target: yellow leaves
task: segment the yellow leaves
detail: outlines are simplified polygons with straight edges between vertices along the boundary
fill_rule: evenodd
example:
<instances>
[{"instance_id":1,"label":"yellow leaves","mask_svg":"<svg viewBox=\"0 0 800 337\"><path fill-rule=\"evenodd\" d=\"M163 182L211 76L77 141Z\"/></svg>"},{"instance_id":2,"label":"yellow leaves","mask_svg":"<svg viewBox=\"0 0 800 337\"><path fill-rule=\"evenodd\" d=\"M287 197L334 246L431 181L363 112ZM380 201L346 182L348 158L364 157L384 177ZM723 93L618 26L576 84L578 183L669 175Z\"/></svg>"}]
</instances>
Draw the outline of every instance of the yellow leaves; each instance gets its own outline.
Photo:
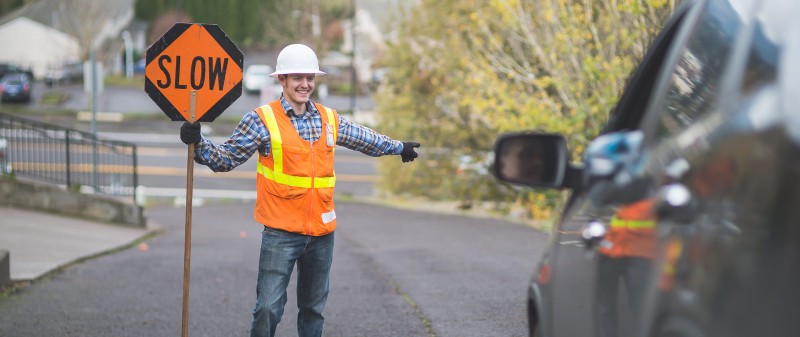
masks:
<instances>
[{"instance_id":1,"label":"yellow leaves","mask_svg":"<svg viewBox=\"0 0 800 337\"><path fill-rule=\"evenodd\" d=\"M479 14L477 12L474 12L470 13L469 17L473 22L477 22L479 19Z\"/></svg>"},{"instance_id":2,"label":"yellow leaves","mask_svg":"<svg viewBox=\"0 0 800 337\"><path fill-rule=\"evenodd\" d=\"M389 46L385 63L396 75L380 91L376 101L382 130L397 138L414 138L422 134L432 146L441 146L455 151L469 143L470 151L489 151L495 135L506 132L534 129L565 134L576 157L582 152L587 141L597 134L627 77L643 53L642 43L649 40L659 27L642 26L636 15L664 16L647 12L672 4L675 0L617 0L607 2L576 0L422 0L400 24L397 41ZM559 195L543 193L525 199L533 217L547 217ZM437 189L422 193L435 196L446 185L457 186L443 164L440 169L417 172L422 182L437 181ZM395 191L421 183L403 175L386 183L385 187ZM393 175L399 165L391 164L387 168Z\"/></svg>"},{"instance_id":3,"label":"yellow leaves","mask_svg":"<svg viewBox=\"0 0 800 337\"><path fill-rule=\"evenodd\" d=\"M648 10L652 11L661 9L669 7L671 8L675 6L675 3L680 0L622 0L617 5L618 9L622 12L638 15L648 14Z\"/></svg>"},{"instance_id":4,"label":"yellow leaves","mask_svg":"<svg viewBox=\"0 0 800 337\"><path fill-rule=\"evenodd\" d=\"M548 87L554 83L553 78L550 76L538 76L534 81L537 85L544 88Z\"/></svg>"},{"instance_id":5,"label":"yellow leaves","mask_svg":"<svg viewBox=\"0 0 800 337\"><path fill-rule=\"evenodd\" d=\"M472 76L468 78L467 79L465 84L471 86L476 86L480 85L481 81L480 80L477 76Z\"/></svg>"},{"instance_id":6,"label":"yellow leaves","mask_svg":"<svg viewBox=\"0 0 800 337\"><path fill-rule=\"evenodd\" d=\"M573 81L573 85L574 85L577 92L584 92L582 91L586 90L586 82L582 80L574 82Z\"/></svg>"},{"instance_id":7,"label":"yellow leaves","mask_svg":"<svg viewBox=\"0 0 800 337\"><path fill-rule=\"evenodd\" d=\"M520 5L519 0L492 0L491 3L493 8L500 10L504 8L511 9L511 10L515 9Z\"/></svg>"},{"instance_id":8,"label":"yellow leaves","mask_svg":"<svg viewBox=\"0 0 800 337\"><path fill-rule=\"evenodd\" d=\"M543 205L536 203L531 203L530 208L531 218L535 220L543 220L550 219L552 215L552 211L553 211L552 207L548 207L547 205Z\"/></svg>"},{"instance_id":9,"label":"yellow leaves","mask_svg":"<svg viewBox=\"0 0 800 337\"><path fill-rule=\"evenodd\" d=\"M648 2L650 5L651 6L655 8L662 8L668 5L668 4L673 1L665 0L649 0Z\"/></svg>"},{"instance_id":10,"label":"yellow leaves","mask_svg":"<svg viewBox=\"0 0 800 337\"><path fill-rule=\"evenodd\" d=\"M644 0L624 0L618 3L618 8L621 12L625 12L633 14L644 14L643 10L642 1Z\"/></svg>"},{"instance_id":11,"label":"yellow leaves","mask_svg":"<svg viewBox=\"0 0 800 337\"><path fill-rule=\"evenodd\" d=\"M509 24L515 21L514 17L514 13L519 5L519 0L491 0L489 6L492 11L494 15L495 13L501 20L501 22Z\"/></svg>"},{"instance_id":12,"label":"yellow leaves","mask_svg":"<svg viewBox=\"0 0 800 337\"><path fill-rule=\"evenodd\" d=\"M542 9L542 18L546 24L551 24L555 23L556 19L555 18L555 13L554 9L548 6Z\"/></svg>"}]
</instances>

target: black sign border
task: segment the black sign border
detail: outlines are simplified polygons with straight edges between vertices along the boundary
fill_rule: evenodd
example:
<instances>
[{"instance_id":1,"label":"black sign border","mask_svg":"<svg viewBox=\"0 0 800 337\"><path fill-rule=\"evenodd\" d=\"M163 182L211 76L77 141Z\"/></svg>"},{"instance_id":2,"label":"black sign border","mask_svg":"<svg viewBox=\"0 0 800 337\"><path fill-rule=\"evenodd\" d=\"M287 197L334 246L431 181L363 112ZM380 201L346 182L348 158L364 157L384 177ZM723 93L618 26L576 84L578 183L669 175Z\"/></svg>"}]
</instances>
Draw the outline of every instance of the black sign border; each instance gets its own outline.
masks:
<instances>
[{"instance_id":1,"label":"black sign border","mask_svg":"<svg viewBox=\"0 0 800 337\"><path fill-rule=\"evenodd\" d=\"M190 27L193 25L199 25L204 28L243 72L243 54L233 42L222 30L218 25L214 24L192 23L176 23L160 38L149 47L146 52L146 67L154 60ZM170 101L150 79L145 76L145 85L144 90L148 95L172 121L187 121L176 107ZM211 122L228 108L237 99L242 95L242 82L241 80L224 95L196 121L203 122Z\"/></svg>"}]
</instances>

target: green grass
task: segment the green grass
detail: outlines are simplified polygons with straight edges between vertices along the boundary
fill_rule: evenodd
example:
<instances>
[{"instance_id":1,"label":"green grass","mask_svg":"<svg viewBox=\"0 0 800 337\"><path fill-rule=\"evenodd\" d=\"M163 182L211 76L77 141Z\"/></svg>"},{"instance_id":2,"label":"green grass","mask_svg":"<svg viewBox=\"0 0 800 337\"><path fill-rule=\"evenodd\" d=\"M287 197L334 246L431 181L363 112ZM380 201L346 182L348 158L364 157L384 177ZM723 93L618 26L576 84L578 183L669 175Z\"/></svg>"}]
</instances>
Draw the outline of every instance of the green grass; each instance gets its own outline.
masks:
<instances>
[{"instance_id":1,"label":"green grass","mask_svg":"<svg viewBox=\"0 0 800 337\"><path fill-rule=\"evenodd\" d=\"M18 291L27 287L31 284L31 281L13 281L5 287L0 290L0 299L9 297Z\"/></svg>"},{"instance_id":2,"label":"green grass","mask_svg":"<svg viewBox=\"0 0 800 337\"><path fill-rule=\"evenodd\" d=\"M58 105L66 101L70 97L67 93L60 91L56 90L52 90L47 92L40 97L39 103L45 105Z\"/></svg>"},{"instance_id":3,"label":"green grass","mask_svg":"<svg viewBox=\"0 0 800 337\"><path fill-rule=\"evenodd\" d=\"M341 95L349 95L352 91L352 87L350 83L335 83L337 84L332 84L330 85L330 89L331 93L333 93Z\"/></svg>"},{"instance_id":4,"label":"green grass","mask_svg":"<svg viewBox=\"0 0 800 337\"><path fill-rule=\"evenodd\" d=\"M139 75L129 79L122 75L110 75L105 77L105 86L129 87L140 88L144 88L144 76Z\"/></svg>"}]
</instances>

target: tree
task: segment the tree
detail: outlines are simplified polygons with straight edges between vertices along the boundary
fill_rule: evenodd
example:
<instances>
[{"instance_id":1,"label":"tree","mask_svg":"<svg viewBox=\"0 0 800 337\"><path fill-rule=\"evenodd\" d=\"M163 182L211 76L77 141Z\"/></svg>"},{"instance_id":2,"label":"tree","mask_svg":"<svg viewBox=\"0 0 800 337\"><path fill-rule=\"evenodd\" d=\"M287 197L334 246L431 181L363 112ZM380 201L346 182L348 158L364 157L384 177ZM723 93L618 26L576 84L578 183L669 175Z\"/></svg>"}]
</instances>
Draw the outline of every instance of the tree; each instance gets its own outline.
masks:
<instances>
[{"instance_id":1,"label":"tree","mask_svg":"<svg viewBox=\"0 0 800 337\"><path fill-rule=\"evenodd\" d=\"M64 32L74 37L78 40L81 50L81 54L84 58L88 58L90 50L99 46L101 37L100 34L111 22L112 18L104 1L100 0L72 0L67 4L62 2L58 3L58 15L60 24Z\"/></svg>"},{"instance_id":2,"label":"tree","mask_svg":"<svg viewBox=\"0 0 800 337\"><path fill-rule=\"evenodd\" d=\"M524 111L535 111L535 120L497 123L501 131L516 127L521 122L529 122L544 125L545 129L570 134L572 144L580 153L587 140L595 137L606 121L608 112L613 107L629 73L644 54L646 48L674 7L674 1L662 0L571 0L492 1L496 16L483 16L485 20L474 20L480 30L472 36L483 47L477 49L490 66L492 73L499 74L519 88L535 94Z\"/></svg>"},{"instance_id":3,"label":"tree","mask_svg":"<svg viewBox=\"0 0 800 337\"><path fill-rule=\"evenodd\" d=\"M674 8L676 0L421 0L418 6L400 14L397 38L390 43L386 64L391 70L377 98L382 130L393 130L394 136L404 139L425 139L425 148L443 148L436 153L487 154L499 133L533 129L566 134L575 153L581 153L588 140L596 136L605 122L628 75L641 57L650 41ZM447 197L453 193L441 190L443 186L456 186L451 165L442 165L453 161L426 152L419 165L404 166L388 161L381 162L385 178L380 185L392 194L411 190L416 194L436 198ZM551 192L544 200L535 193L505 188L492 197L501 200L519 200L551 206L557 203L557 194Z\"/></svg>"},{"instance_id":4,"label":"tree","mask_svg":"<svg viewBox=\"0 0 800 337\"><path fill-rule=\"evenodd\" d=\"M322 33L326 27L349 16L349 0L273 0L260 3L255 7L259 17L258 36L262 44L270 46L282 46L300 41L307 43L320 53L324 53L332 41L323 40Z\"/></svg>"},{"instance_id":5,"label":"tree","mask_svg":"<svg viewBox=\"0 0 800 337\"><path fill-rule=\"evenodd\" d=\"M183 1L178 9L174 0L138 0L136 4L136 17L153 22L162 14L169 11L177 11L188 14L195 22L218 24L236 44L243 47L276 47L300 41L315 45L319 49L324 49L323 40L314 34L314 22L318 22L320 30L332 23L347 17L350 3L346 0L243 0L227 1L203 0Z\"/></svg>"}]
</instances>

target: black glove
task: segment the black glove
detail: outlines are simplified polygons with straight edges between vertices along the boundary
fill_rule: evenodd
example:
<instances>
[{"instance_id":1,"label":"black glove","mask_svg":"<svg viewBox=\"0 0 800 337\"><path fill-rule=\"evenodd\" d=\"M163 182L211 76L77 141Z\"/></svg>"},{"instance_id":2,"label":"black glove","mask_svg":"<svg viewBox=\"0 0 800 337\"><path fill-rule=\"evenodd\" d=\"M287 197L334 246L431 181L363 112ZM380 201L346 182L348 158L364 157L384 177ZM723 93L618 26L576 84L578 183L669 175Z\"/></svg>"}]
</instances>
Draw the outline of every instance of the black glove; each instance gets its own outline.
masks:
<instances>
[{"instance_id":1,"label":"black glove","mask_svg":"<svg viewBox=\"0 0 800 337\"><path fill-rule=\"evenodd\" d=\"M185 121L180 130L180 137L182 141L186 144L195 144L200 142L202 138L201 135L201 126L199 122L190 123Z\"/></svg>"},{"instance_id":2,"label":"black glove","mask_svg":"<svg viewBox=\"0 0 800 337\"><path fill-rule=\"evenodd\" d=\"M414 159L418 157L418 154L415 152L414 148L416 148L420 147L420 144L415 142L403 142L403 149L401 153L402 161L405 163L414 161Z\"/></svg>"}]
</instances>

